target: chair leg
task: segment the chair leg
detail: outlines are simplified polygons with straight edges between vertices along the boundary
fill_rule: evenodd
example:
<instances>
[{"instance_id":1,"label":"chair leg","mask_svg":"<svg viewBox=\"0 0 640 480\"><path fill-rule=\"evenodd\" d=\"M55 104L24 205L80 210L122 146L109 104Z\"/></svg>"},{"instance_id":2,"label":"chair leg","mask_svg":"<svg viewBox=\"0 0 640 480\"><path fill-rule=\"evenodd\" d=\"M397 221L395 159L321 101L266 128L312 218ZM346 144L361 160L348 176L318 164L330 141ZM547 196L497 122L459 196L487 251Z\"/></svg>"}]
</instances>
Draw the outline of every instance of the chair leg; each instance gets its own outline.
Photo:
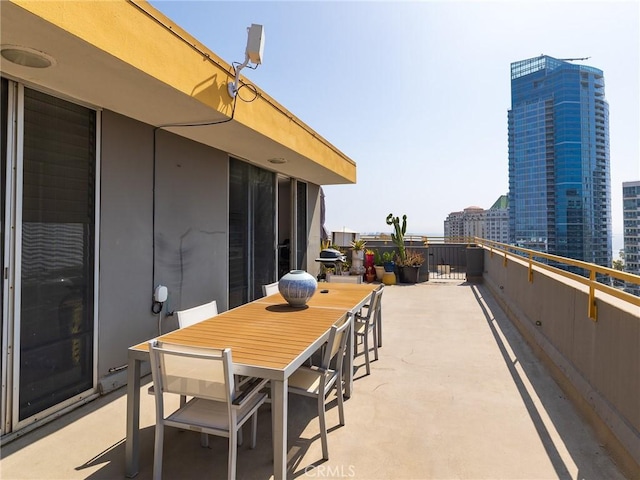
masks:
<instances>
[{"instance_id":1,"label":"chair leg","mask_svg":"<svg viewBox=\"0 0 640 480\"><path fill-rule=\"evenodd\" d=\"M236 471L237 449L237 433L238 431L235 426L231 426L229 433L229 441L228 464L228 480L236 480Z\"/></svg>"},{"instance_id":2,"label":"chair leg","mask_svg":"<svg viewBox=\"0 0 640 480\"><path fill-rule=\"evenodd\" d=\"M373 331L373 339L372 337L374 348L374 357L376 361L379 359L378 354L378 343L377 339L378 337L378 333L377 335L378 329L374 322Z\"/></svg>"},{"instance_id":3,"label":"chair leg","mask_svg":"<svg viewBox=\"0 0 640 480\"><path fill-rule=\"evenodd\" d=\"M327 434L325 414L324 397L323 392L319 392L318 399L318 412L320 427L321 439L322 445L323 459L327 460L329 459L328 448Z\"/></svg>"},{"instance_id":4,"label":"chair leg","mask_svg":"<svg viewBox=\"0 0 640 480\"><path fill-rule=\"evenodd\" d=\"M251 449L255 449L257 440L257 409L252 416L251 423Z\"/></svg>"},{"instance_id":5,"label":"chair leg","mask_svg":"<svg viewBox=\"0 0 640 480\"><path fill-rule=\"evenodd\" d=\"M202 434L201 432L201 447L206 448L210 447L209 446L209 438L208 434L203 432Z\"/></svg>"},{"instance_id":6,"label":"chair leg","mask_svg":"<svg viewBox=\"0 0 640 480\"><path fill-rule=\"evenodd\" d=\"M163 447L163 441L164 425L157 421L155 431L154 453L153 474L153 480L161 480L162 476L162 469Z\"/></svg>"},{"instance_id":7,"label":"chair leg","mask_svg":"<svg viewBox=\"0 0 640 480\"><path fill-rule=\"evenodd\" d=\"M336 380L336 385L338 401L339 415L339 421L340 425L345 426L344 411L344 400L343 389L342 374L340 374Z\"/></svg>"},{"instance_id":8,"label":"chair leg","mask_svg":"<svg viewBox=\"0 0 640 480\"><path fill-rule=\"evenodd\" d=\"M369 351L368 338L369 336L367 332L364 336L364 348L366 367L366 372L368 376L370 373L370 366Z\"/></svg>"}]
</instances>

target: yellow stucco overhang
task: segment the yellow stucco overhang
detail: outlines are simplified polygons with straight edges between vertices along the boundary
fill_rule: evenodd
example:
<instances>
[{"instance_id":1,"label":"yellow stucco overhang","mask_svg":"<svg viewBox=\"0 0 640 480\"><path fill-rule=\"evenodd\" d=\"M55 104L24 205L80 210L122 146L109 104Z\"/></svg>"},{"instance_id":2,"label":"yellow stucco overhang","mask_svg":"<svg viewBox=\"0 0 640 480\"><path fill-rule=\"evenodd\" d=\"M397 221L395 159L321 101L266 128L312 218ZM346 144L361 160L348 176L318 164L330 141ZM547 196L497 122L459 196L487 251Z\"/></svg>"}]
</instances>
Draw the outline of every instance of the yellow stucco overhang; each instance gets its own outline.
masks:
<instances>
[{"instance_id":1,"label":"yellow stucco overhang","mask_svg":"<svg viewBox=\"0 0 640 480\"><path fill-rule=\"evenodd\" d=\"M183 123L213 122L230 118L234 102L227 92L227 83L233 79L233 68L168 18L144 1L109 0L105 1L64 1L2 0L0 4L0 39L2 46L15 45L41 51L56 59L53 67L40 69L21 66L2 59L1 70L4 75L99 108L104 108L155 126ZM258 88L259 97L249 104L238 99L233 120L217 125L186 128L166 127L172 132L219 149L265 168L321 185L356 183L356 165L353 161ZM286 158L286 164L274 165L267 161L272 158Z\"/></svg>"}]
</instances>

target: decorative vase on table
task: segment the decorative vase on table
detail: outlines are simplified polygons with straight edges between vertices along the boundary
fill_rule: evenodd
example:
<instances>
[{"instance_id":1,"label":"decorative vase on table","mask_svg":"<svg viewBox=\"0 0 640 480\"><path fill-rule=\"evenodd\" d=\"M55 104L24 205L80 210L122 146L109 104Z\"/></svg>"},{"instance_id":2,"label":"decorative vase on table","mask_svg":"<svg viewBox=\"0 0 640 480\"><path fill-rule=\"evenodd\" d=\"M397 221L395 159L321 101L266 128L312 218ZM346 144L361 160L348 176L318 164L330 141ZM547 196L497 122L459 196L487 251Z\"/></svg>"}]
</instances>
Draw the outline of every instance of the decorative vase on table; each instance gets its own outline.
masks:
<instances>
[{"instance_id":1,"label":"decorative vase on table","mask_svg":"<svg viewBox=\"0 0 640 480\"><path fill-rule=\"evenodd\" d=\"M295 307L304 307L308 301L314 294L317 288L317 281L315 277L303 270L292 270L281 278L278 283L279 292L283 296L290 306Z\"/></svg>"}]
</instances>

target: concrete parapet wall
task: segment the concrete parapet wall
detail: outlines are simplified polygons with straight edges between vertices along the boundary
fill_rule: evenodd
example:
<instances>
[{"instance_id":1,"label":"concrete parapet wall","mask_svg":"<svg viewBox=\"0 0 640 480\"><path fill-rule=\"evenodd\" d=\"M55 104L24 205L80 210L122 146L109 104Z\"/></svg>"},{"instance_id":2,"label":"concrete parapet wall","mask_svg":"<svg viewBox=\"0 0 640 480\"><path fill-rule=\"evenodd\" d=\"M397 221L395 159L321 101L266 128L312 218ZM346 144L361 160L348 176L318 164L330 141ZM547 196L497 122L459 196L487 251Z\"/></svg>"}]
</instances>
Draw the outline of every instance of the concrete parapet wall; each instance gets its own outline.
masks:
<instances>
[{"instance_id":1,"label":"concrete parapet wall","mask_svg":"<svg viewBox=\"0 0 640 480\"><path fill-rule=\"evenodd\" d=\"M640 313L636 306L600 292L596 294L598 317L596 322L588 317L588 287L565 276L535 266L531 283L528 274L528 263L509 256L505 266L503 253L491 253L485 250L483 279L485 283L542 361L546 364L554 378L594 427L622 468L633 478L640 478Z\"/></svg>"}]
</instances>

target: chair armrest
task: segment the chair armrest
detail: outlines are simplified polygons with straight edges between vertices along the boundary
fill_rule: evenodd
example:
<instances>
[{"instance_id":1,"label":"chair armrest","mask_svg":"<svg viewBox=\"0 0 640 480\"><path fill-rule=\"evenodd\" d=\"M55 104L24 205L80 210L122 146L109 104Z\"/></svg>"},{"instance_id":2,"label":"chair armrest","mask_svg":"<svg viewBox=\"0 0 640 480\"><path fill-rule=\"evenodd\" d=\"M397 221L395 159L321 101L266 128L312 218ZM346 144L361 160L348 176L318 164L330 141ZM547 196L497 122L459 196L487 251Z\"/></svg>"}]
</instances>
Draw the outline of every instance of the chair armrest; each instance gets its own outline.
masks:
<instances>
[{"instance_id":1,"label":"chair armrest","mask_svg":"<svg viewBox=\"0 0 640 480\"><path fill-rule=\"evenodd\" d=\"M359 323L367 323L369 315L363 315L359 313L356 313L354 316L354 322Z\"/></svg>"},{"instance_id":2,"label":"chair armrest","mask_svg":"<svg viewBox=\"0 0 640 480\"><path fill-rule=\"evenodd\" d=\"M241 392L233 401L233 405L238 406L252 397L260 393L260 390L266 386L269 381L268 379L256 378L246 384Z\"/></svg>"}]
</instances>

